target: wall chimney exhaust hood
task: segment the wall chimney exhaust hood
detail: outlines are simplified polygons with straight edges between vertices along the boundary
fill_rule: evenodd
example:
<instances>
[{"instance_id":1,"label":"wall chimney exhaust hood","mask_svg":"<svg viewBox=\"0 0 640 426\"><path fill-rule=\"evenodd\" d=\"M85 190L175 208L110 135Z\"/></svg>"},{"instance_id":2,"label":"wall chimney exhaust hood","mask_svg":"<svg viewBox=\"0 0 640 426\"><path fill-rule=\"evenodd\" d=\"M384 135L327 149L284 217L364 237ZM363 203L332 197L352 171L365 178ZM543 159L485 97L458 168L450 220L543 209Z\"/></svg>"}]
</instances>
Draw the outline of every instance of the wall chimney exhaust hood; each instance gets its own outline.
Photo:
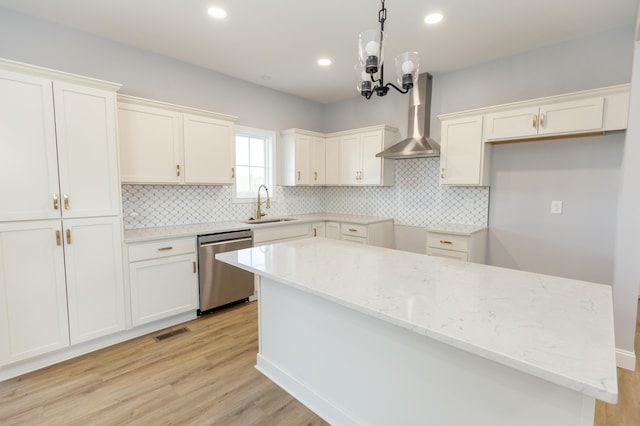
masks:
<instances>
[{"instance_id":1,"label":"wall chimney exhaust hood","mask_svg":"<svg viewBox=\"0 0 640 426\"><path fill-rule=\"evenodd\" d=\"M440 144L433 139L429 137L430 127L431 100L432 92L432 75L428 73L419 74L418 82L413 87L410 92L409 105L408 127L407 138L395 144L375 156L379 157L393 159L404 159L430 157L436 157L440 156Z\"/></svg>"}]
</instances>

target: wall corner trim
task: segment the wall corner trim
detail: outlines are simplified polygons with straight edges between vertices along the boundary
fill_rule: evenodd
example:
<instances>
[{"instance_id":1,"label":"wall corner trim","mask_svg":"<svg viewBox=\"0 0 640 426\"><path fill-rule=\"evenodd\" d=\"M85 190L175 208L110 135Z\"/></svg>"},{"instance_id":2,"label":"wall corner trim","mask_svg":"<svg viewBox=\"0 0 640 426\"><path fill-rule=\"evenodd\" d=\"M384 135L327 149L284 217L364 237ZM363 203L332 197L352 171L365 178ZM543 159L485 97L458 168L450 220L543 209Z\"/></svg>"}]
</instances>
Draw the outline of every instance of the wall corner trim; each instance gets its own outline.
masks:
<instances>
[{"instance_id":1,"label":"wall corner trim","mask_svg":"<svg viewBox=\"0 0 640 426\"><path fill-rule=\"evenodd\" d=\"M616 349L616 361L617 367L623 368L631 371L635 371L636 359L635 352L632 352L617 348Z\"/></svg>"}]
</instances>

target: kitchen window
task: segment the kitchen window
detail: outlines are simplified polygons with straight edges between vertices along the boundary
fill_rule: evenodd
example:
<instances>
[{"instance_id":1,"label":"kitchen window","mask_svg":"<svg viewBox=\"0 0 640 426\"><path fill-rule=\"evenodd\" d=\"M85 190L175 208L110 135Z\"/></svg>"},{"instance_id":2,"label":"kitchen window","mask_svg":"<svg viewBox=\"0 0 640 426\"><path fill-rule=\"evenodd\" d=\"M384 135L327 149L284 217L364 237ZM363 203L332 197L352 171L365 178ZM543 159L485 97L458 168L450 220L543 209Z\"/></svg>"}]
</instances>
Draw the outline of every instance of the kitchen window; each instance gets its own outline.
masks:
<instances>
[{"instance_id":1,"label":"kitchen window","mask_svg":"<svg viewBox=\"0 0 640 426\"><path fill-rule=\"evenodd\" d=\"M257 191L260 185L264 184L269 190L273 201L276 189L272 186L275 182L274 175L275 169L274 165L275 157L274 153L275 137L275 132L258 129L236 126L235 137L235 183L233 197L233 202L254 202L257 198Z\"/></svg>"}]
</instances>

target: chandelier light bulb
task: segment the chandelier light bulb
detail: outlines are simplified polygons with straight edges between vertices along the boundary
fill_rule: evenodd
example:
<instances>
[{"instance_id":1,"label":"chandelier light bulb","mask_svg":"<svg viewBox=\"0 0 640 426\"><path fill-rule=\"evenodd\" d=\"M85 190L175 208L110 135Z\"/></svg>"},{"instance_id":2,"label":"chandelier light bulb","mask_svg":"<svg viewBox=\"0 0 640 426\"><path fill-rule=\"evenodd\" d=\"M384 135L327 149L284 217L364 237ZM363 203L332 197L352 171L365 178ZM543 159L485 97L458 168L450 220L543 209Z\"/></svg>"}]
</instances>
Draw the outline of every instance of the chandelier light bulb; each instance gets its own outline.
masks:
<instances>
[{"instance_id":1,"label":"chandelier light bulb","mask_svg":"<svg viewBox=\"0 0 640 426\"><path fill-rule=\"evenodd\" d=\"M373 41L370 41L366 44L365 49L366 53L370 56L377 56L379 51L380 45L378 42L371 40Z\"/></svg>"},{"instance_id":2,"label":"chandelier light bulb","mask_svg":"<svg viewBox=\"0 0 640 426\"><path fill-rule=\"evenodd\" d=\"M402 70L403 74L410 74L414 72L415 70L415 65L413 61L409 60L402 63Z\"/></svg>"}]
</instances>

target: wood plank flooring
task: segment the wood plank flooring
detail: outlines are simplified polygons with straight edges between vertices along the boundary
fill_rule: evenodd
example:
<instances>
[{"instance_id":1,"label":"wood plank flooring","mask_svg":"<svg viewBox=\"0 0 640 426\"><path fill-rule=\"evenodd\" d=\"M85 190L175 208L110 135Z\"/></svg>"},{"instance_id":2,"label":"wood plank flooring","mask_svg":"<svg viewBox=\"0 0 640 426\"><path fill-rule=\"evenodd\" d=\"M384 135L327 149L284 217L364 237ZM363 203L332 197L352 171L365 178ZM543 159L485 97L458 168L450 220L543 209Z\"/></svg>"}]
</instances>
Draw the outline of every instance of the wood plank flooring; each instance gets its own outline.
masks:
<instances>
[{"instance_id":1,"label":"wood plank flooring","mask_svg":"<svg viewBox=\"0 0 640 426\"><path fill-rule=\"evenodd\" d=\"M152 425L167 424L194 425L325 425L324 421L263 376L254 368L257 349L257 302L231 308L152 335L145 336L7 381L0 383L0 425ZM595 426L640 426L640 373L619 369L619 403L614 405L597 402ZM190 331L158 342L152 337L186 326ZM640 335L637 330L636 353L640 354Z\"/></svg>"},{"instance_id":2,"label":"wood plank flooring","mask_svg":"<svg viewBox=\"0 0 640 426\"><path fill-rule=\"evenodd\" d=\"M257 332L257 302L241 305L174 327L170 330L186 327L190 330L157 343L153 336L164 334L167 330L145 336L13 379L0 383L0 425L157 425L161 424L192 425L283 425L323 425L325 422L266 378L254 368L258 349Z\"/></svg>"}]
</instances>

